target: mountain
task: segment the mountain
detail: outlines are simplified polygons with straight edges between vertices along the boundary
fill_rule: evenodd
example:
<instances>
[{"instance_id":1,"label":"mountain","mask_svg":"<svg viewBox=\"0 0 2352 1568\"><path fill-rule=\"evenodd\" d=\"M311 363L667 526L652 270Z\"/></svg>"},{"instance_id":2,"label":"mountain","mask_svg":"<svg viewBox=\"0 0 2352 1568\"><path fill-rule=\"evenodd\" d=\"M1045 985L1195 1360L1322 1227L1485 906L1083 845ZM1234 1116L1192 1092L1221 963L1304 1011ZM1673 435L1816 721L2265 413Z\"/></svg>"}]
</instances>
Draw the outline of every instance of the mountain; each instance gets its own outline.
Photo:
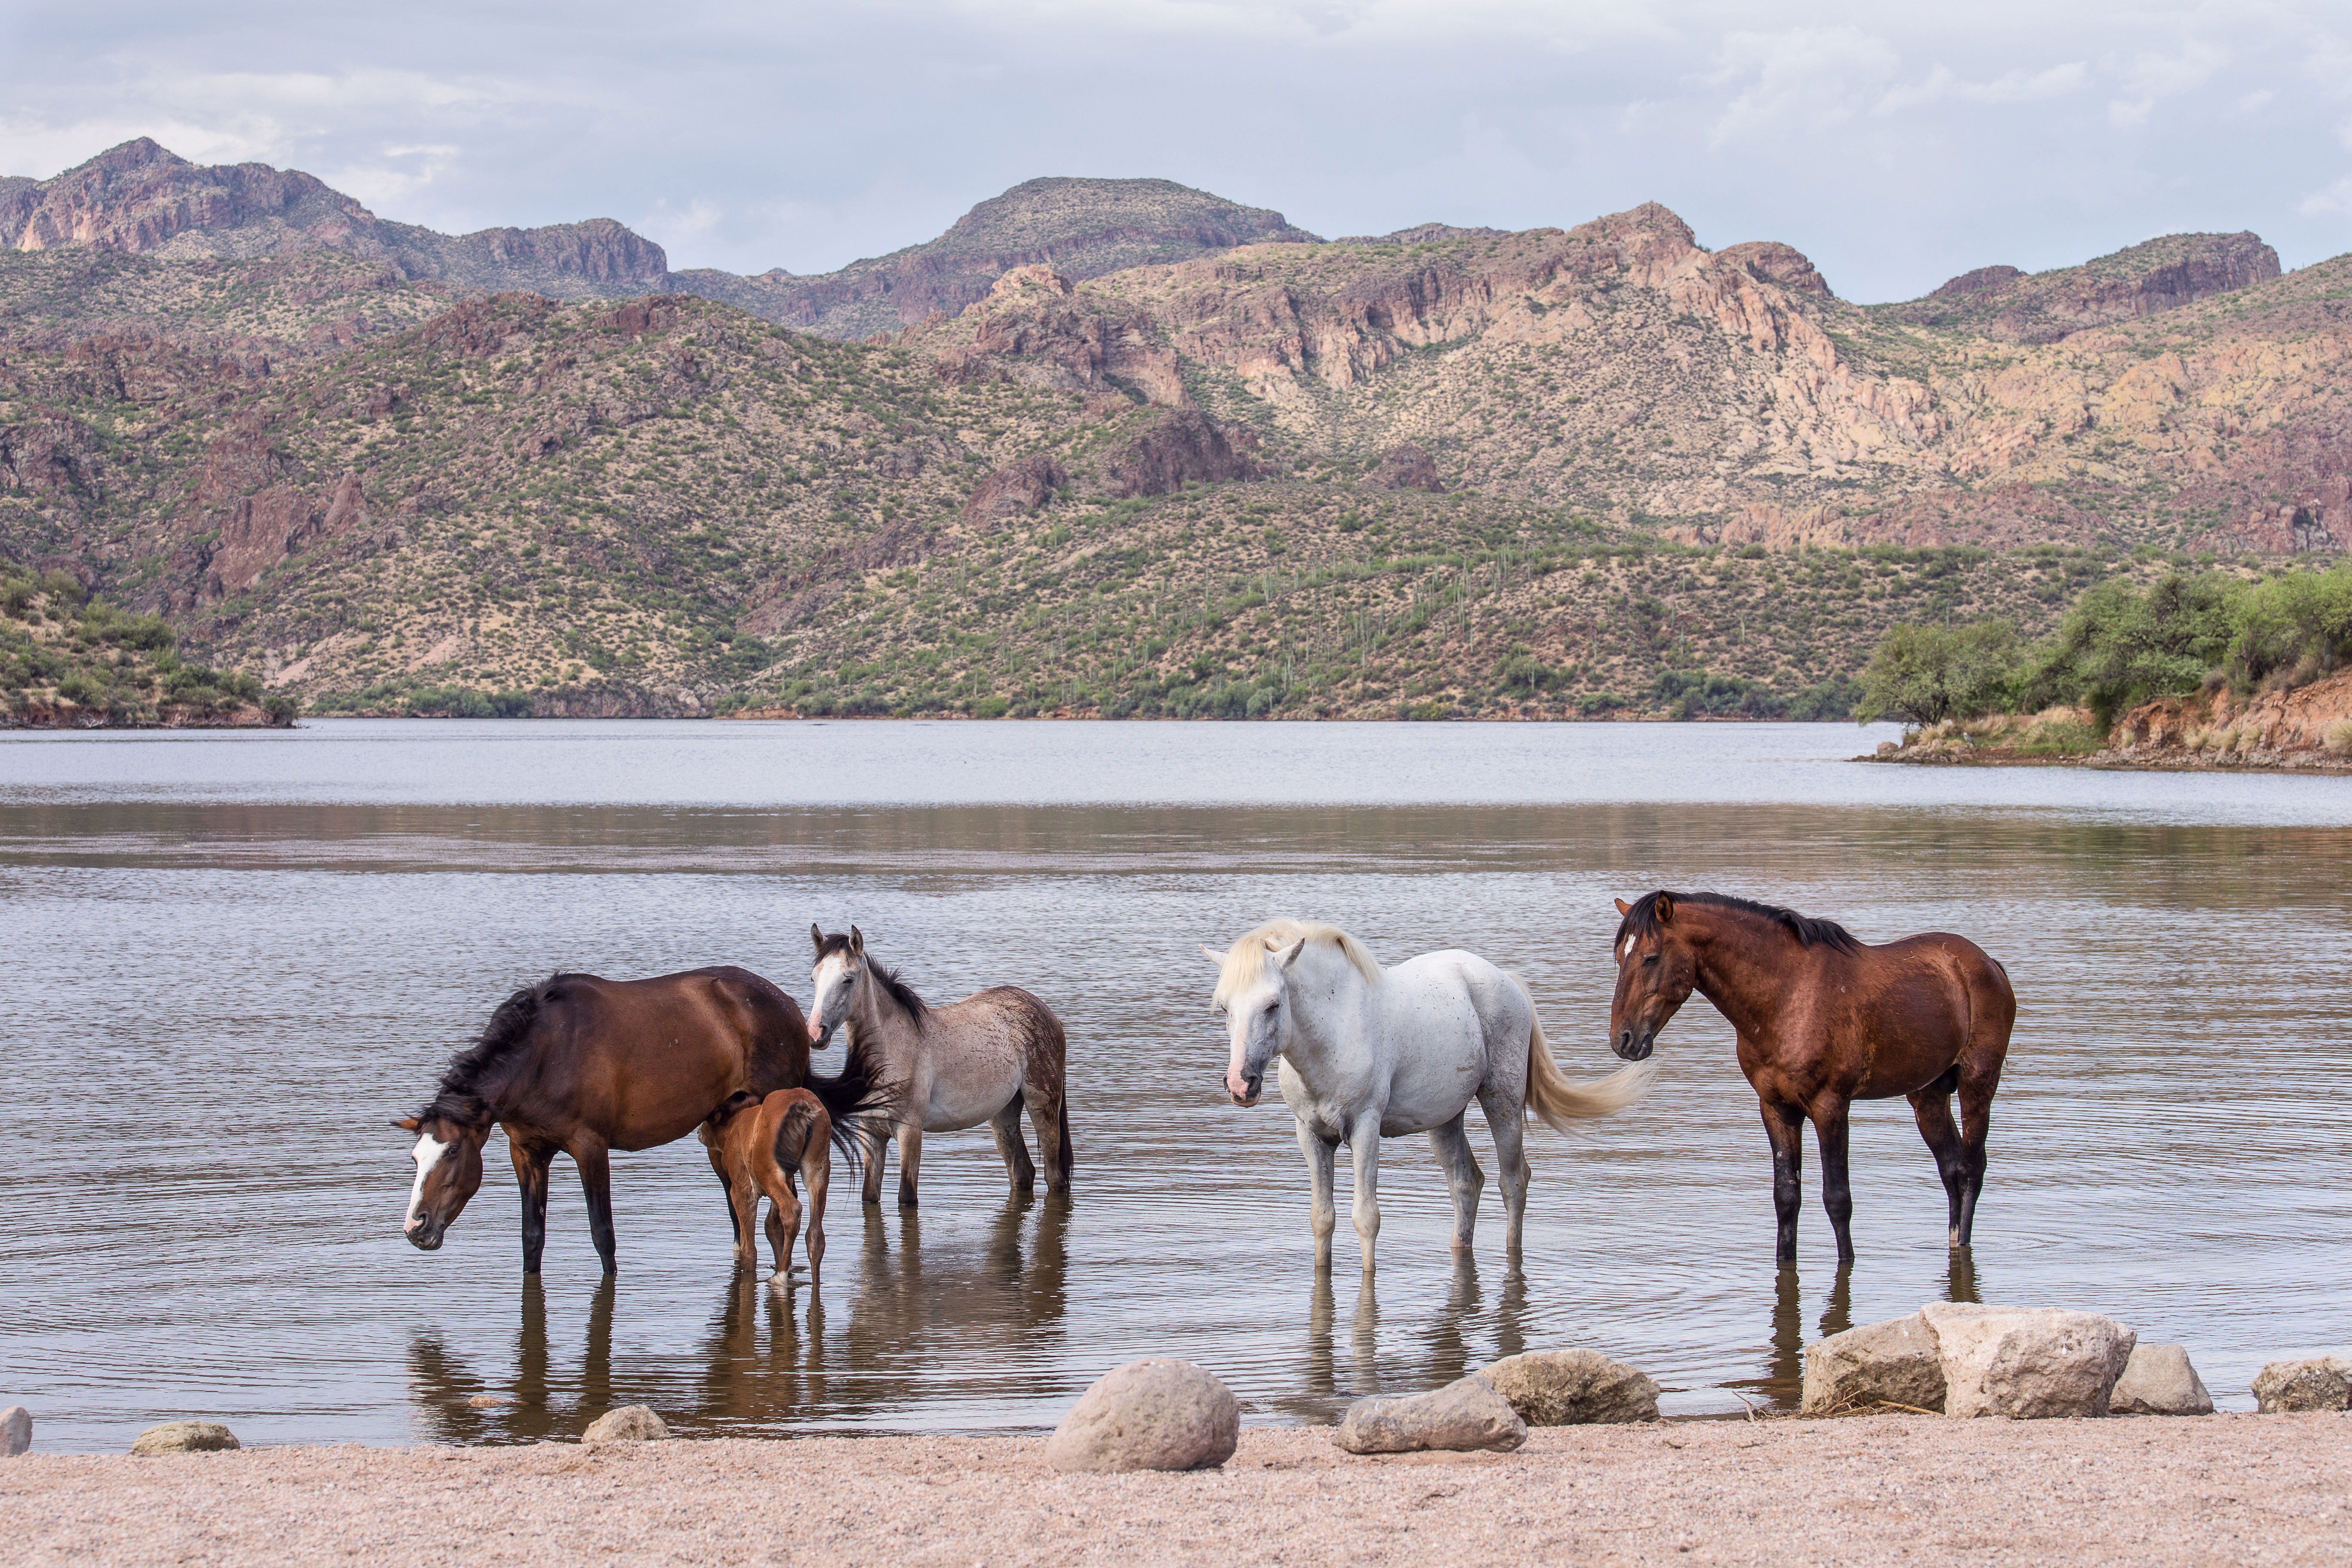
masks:
<instances>
[{"instance_id":1,"label":"mountain","mask_svg":"<svg viewBox=\"0 0 2352 1568\"><path fill-rule=\"evenodd\" d=\"M1029 181L975 206L939 238L820 276L794 277L781 270L749 278L699 269L672 275L671 288L737 306L752 314L835 338L862 338L877 331L894 332L939 313L952 314L984 298L998 278L1015 267L1045 263L1065 277L1084 279L1139 266L1182 261L1258 243L1314 243L1317 237L1289 226L1278 212L1250 208L1166 180L1048 178Z\"/></svg>"},{"instance_id":2,"label":"mountain","mask_svg":"<svg viewBox=\"0 0 2352 1568\"><path fill-rule=\"evenodd\" d=\"M1893 620L2001 614L2037 632L2085 584L2200 552L2277 557L2343 551L2352 525L2352 258L2286 274L2254 236L2173 236L2054 273L1986 268L1917 302L1855 305L1790 245L1757 240L1710 250L1662 205L1516 234L1436 224L1328 245L1165 182L1049 182L1022 185L938 241L834 275L801 328L669 289L624 300L491 294L344 247L182 259L82 243L0 257L0 552L171 617L197 654L333 710L1100 712L1342 714L1838 713L1871 643ZM324 233L311 191L269 207L290 232ZM1254 223L1273 237L1221 248Z\"/></svg>"},{"instance_id":3,"label":"mountain","mask_svg":"<svg viewBox=\"0 0 2352 1568\"><path fill-rule=\"evenodd\" d=\"M938 238L819 276L795 277L780 269L749 278L707 268L670 273L663 248L608 217L530 228L492 228L457 237L383 219L310 174L257 164L198 166L141 137L47 181L0 179L0 247L24 252L87 249L174 260L247 260L334 250L380 266L393 279L448 284L454 297L522 290L559 299L628 297L660 292L693 293L833 338L860 338L964 309L1012 267L1045 261L1076 279L1212 254L1253 243L1315 240L1274 212L1248 207L1161 179L1034 179L977 205Z\"/></svg>"},{"instance_id":4,"label":"mountain","mask_svg":"<svg viewBox=\"0 0 2352 1568\"><path fill-rule=\"evenodd\" d=\"M274 258L323 247L386 264L404 279L438 280L473 290L528 289L558 297L635 295L665 288L668 270L663 248L609 218L530 228L493 228L457 237L383 220L309 174L254 163L205 167L179 158L148 138L117 146L49 181L11 180L0 185L0 245L23 252L83 247L171 259Z\"/></svg>"}]
</instances>

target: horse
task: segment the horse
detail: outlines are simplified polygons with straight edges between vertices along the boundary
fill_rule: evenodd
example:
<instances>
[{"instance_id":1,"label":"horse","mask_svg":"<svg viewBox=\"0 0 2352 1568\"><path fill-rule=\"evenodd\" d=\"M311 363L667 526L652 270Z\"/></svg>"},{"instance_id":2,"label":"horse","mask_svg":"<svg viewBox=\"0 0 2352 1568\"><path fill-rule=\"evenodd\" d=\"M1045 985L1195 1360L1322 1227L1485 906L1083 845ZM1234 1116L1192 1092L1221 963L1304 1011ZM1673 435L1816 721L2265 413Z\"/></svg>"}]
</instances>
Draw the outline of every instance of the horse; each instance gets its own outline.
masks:
<instances>
[{"instance_id":1,"label":"horse","mask_svg":"<svg viewBox=\"0 0 2352 1568\"><path fill-rule=\"evenodd\" d=\"M1469 1253L1484 1178L1463 1128L1467 1104L1475 1097L1485 1112L1501 1168L1510 1255L1520 1253L1528 1166L1523 1149L1522 1121L1530 1112L1564 1134L1579 1121L1613 1114L1636 1101L1654 1068L1631 1065L1600 1080L1572 1083L1558 1069L1525 984L1481 957L1457 949L1428 953L1385 970L1356 939L1328 924L1284 919L1247 931L1223 952L1201 948L1219 973L1212 1004L1226 1015L1231 1042L1225 1089L1237 1107L1257 1104L1266 1067L1280 1058L1279 1085L1309 1169L1316 1268L1328 1270L1336 1220L1333 1190L1335 1148L1346 1141L1354 1164L1352 1215L1367 1275L1372 1271L1380 1218L1377 1198L1380 1139L1425 1131L1448 1182L1454 1214L1452 1247L1456 1255Z\"/></svg>"},{"instance_id":2,"label":"horse","mask_svg":"<svg viewBox=\"0 0 2352 1568\"><path fill-rule=\"evenodd\" d=\"M1968 1248L1984 1174L1990 1104L1999 1085L2017 1008L2005 968L1972 942L1953 933L1931 932L1869 947L1834 922L1726 895L1657 890L1617 906L1622 917L1612 946L1619 969L1610 1022L1612 1048L1629 1062L1648 1058L1659 1032L1695 988L1735 1026L1738 1066L1757 1094L1773 1156L1778 1261L1794 1261L1801 1202L1801 1120L1811 1121L1822 1155L1822 1194L1843 1265L1853 1261L1847 1153L1849 1106L1853 1100L1906 1096L1948 1194L1948 1247ZM1961 1121L1955 1126L1948 1098L1958 1090Z\"/></svg>"},{"instance_id":3,"label":"horse","mask_svg":"<svg viewBox=\"0 0 2352 1568\"><path fill-rule=\"evenodd\" d=\"M1066 1097L1066 1037L1059 1019L1039 998L1015 986L992 986L946 1006L931 1007L892 971L868 957L860 930L829 935L813 923L813 997L808 1037L822 1049L836 1025L846 1028L850 1051L866 1053L877 1073L903 1090L895 1113L864 1120L864 1203L879 1204L887 1139L895 1129L900 1159L899 1205L916 1207L922 1134L990 1124L1014 1197L1034 1192L1036 1174L1018 1120L1025 1103L1045 1165L1049 1194L1068 1193L1073 1158Z\"/></svg>"},{"instance_id":4,"label":"horse","mask_svg":"<svg viewBox=\"0 0 2352 1568\"><path fill-rule=\"evenodd\" d=\"M522 1251L526 1277L541 1272L550 1165L557 1152L570 1153L580 1173L595 1247L606 1275L617 1272L611 1205L608 1151L654 1148L693 1131L738 1089L760 1094L806 1085L837 1121L893 1101L854 1044L841 1075L829 1080L809 1075L809 1032L793 998L756 973L727 965L624 983L563 973L518 991L499 1006L476 1041L454 1058L425 1109L393 1124L418 1136L412 1153L416 1167L403 1232L419 1250L435 1251L482 1181L482 1148L494 1123L505 1131L522 1195ZM737 1211L730 1187L730 1224Z\"/></svg>"},{"instance_id":5,"label":"horse","mask_svg":"<svg viewBox=\"0 0 2352 1568\"><path fill-rule=\"evenodd\" d=\"M724 1173L734 1209L738 1264L747 1270L756 1268L755 1210L763 1192L783 1227L769 1283L788 1285L791 1247L800 1231L803 1206L793 1191L793 1173L796 1168L807 1187L807 1254L811 1285L817 1286L824 1246L823 1223L831 1172L829 1144L840 1138L845 1154L854 1155L845 1127L838 1132L823 1101L808 1089L780 1089L762 1098L749 1090L737 1090L705 1122L701 1136Z\"/></svg>"}]
</instances>

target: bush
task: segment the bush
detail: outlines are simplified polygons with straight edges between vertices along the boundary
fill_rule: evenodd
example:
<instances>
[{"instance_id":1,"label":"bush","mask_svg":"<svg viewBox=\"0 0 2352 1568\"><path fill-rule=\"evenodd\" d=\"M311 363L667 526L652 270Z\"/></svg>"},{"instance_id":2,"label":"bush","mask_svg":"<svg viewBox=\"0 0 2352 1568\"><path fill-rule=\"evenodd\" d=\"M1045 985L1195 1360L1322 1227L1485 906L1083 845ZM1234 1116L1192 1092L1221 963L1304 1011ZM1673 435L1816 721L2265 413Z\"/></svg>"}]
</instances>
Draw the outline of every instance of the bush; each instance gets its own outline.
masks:
<instances>
[{"instance_id":1,"label":"bush","mask_svg":"<svg viewBox=\"0 0 2352 1568\"><path fill-rule=\"evenodd\" d=\"M1654 683L1653 696L1679 721L1707 717L1766 720L1780 717L1785 707L1780 698L1762 683L1734 676L1685 671L1662 671Z\"/></svg>"},{"instance_id":2,"label":"bush","mask_svg":"<svg viewBox=\"0 0 2352 1568\"><path fill-rule=\"evenodd\" d=\"M1853 718L1862 722L1895 716L1916 727L1930 727L1950 719L1976 717L2001 705L2010 697L2018 667L2017 633L2008 622L1994 620L1951 628L1906 624L1893 626L1881 640L1861 679L1861 694L1853 708Z\"/></svg>"}]
</instances>

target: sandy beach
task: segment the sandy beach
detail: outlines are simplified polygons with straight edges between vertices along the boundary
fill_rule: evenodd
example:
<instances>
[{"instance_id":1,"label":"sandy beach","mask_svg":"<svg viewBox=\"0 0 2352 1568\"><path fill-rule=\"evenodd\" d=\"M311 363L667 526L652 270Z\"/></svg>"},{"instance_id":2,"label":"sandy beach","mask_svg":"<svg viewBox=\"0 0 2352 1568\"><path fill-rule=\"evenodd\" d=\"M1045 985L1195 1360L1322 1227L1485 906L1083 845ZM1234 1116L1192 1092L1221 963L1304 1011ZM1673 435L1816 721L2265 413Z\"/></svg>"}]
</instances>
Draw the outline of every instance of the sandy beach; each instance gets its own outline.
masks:
<instances>
[{"instance_id":1,"label":"sandy beach","mask_svg":"<svg viewBox=\"0 0 2352 1568\"><path fill-rule=\"evenodd\" d=\"M1217 1564L1407 1562L1428 1567L1531 1561L1730 1563L2337 1563L2352 1537L2352 1415L2013 1422L1908 1416L1538 1429L1517 1454L1349 1457L1318 1429L1250 1430L1223 1469L1186 1474L1064 1477L1043 1464L1041 1439L908 1437L541 1446L506 1449L295 1447L147 1458L30 1455L0 1464L6 1561L25 1563L535 1563L625 1558L634 1563L891 1564L1171 1563Z\"/></svg>"}]
</instances>

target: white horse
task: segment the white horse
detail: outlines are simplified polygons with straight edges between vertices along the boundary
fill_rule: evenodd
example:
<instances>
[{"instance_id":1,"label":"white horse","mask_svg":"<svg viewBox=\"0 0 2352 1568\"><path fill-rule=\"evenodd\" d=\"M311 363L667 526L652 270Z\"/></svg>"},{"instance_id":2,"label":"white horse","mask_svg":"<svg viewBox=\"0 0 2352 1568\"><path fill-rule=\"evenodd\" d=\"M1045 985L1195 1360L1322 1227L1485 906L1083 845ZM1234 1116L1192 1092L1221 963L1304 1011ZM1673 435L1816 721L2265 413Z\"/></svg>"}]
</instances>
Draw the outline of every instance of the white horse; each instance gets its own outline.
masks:
<instances>
[{"instance_id":1,"label":"white horse","mask_svg":"<svg viewBox=\"0 0 2352 1568\"><path fill-rule=\"evenodd\" d=\"M1335 1227L1334 1159L1338 1143L1349 1143L1353 1163L1352 1219L1370 1273L1380 1224L1377 1194L1380 1139L1426 1131L1448 1181L1454 1214L1452 1246L1457 1254L1469 1251L1484 1179L1464 1130L1467 1103L1478 1100L1497 1148L1512 1254L1519 1252L1528 1168L1522 1148L1523 1117L1531 1112L1562 1132L1574 1121L1612 1114L1636 1100L1651 1079L1650 1062L1633 1064L1599 1080L1571 1084L1555 1064L1525 984L1475 953L1455 950L1427 953L1385 971L1354 938L1327 924L1280 919L1245 933L1224 953L1201 949L1220 972L1213 1004L1227 1015L1231 1048L1226 1087L1237 1106L1256 1104L1267 1064L1280 1057L1279 1084L1309 1168L1317 1268L1328 1269Z\"/></svg>"}]
</instances>

